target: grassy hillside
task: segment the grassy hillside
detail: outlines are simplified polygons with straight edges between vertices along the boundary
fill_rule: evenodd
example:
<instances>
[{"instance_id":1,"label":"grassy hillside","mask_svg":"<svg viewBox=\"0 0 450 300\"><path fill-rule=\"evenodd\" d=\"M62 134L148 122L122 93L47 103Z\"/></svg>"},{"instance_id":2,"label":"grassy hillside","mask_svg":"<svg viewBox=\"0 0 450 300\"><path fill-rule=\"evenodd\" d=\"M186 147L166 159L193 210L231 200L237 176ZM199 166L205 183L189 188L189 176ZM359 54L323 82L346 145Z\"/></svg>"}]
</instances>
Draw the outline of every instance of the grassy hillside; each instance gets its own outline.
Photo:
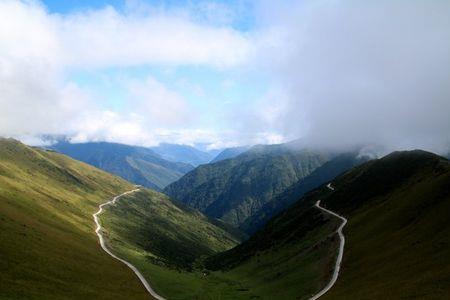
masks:
<instances>
[{"instance_id":1,"label":"grassy hillside","mask_svg":"<svg viewBox=\"0 0 450 300\"><path fill-rule=\"evenodd\" d=\"M136 265L151 282L157 292L171 299L195 299L207 294L211 296L220 293L214 283L205 278L197 261L201 258L227 250L237 245L240 240L220 227L215 225L203 215L197 211L180 204L173 203L167 196L150 190L145 190L120 199L115 206L108 208L101 218L103 225L107 232L107 240L110 247L118 254Z\"/></svg>"},{"instance_id":2,"label":"grassy hillside","mask_svg":"<svg viewBox=\"0 0 450 300\"><path fill-rule=\"evenodd\" d=\"M332 234L339 224L337 220L308 205L300 203L293 209L287 210L272 220L261 230L244 243L228 251L206 259L206 267L222 277L232 278L240 282L244 288L238 298L243 299L307 299L328 282L336 254L335 250L338 245L338 239Z\"/></svg>"},{"instance_id":3,"label":"grassy hillside","mask_svg":"<svg viewBox=\"0 0 450 300\"><path fill-rule=\"evenodd\" d=\"M376 161L340 178L335 182L336 192L323 202L329 207L343 214L350 220L345 230L347 238L346 251L342 273L336 285L323 299L450 299L450 221L448 213L450 212L450 161L432 154L420 151L394 153L380 160Z\"/></svg>"},{"instance_id":4,"label":"grassy hillside","mask_svg":"<svg viewBox=\"0 0 450 300\"><path fill-rule=\"evenodd\" d=\"M50 148L74 158L87 163L111 173L119 176L131 182L157 190L161 190L170 183L175 181L187 172L194 168L190 164L169 161L164 159L153 151L147 148L106 142L90 143L74 144L66 142L59 142Z\"/></svg>"},{"instance_id":5,"label":"grassy hillside","mask_svg":"<svg viewBox=\"0 0 450 300\"><path fill-rule=\"evenodd\" d=\"M164 189L165 193L178 200L200 210L210 217L219 218L228 223L237 226L241 224L258 211L261 207L287 188L299 180L305 177L328 160L330 155L323 152L304 149L300 150L294 150L283 145L272 145L268 146L257 146L235 158L225 160L212 164L203 165L190 172Z\"/></svg>"},{"instance_id":6,"label":"grassy hillside","mask_svg":"<svg viewBox=\"0 0 450 300\"><path fill-rule=\"evenodd\" d=\"M128 268L111 258L100 248L95 234L92 213L96 211L98 205L115 195L132 188L131 184L97 169L57 153L28 147L14 140L0 139L0 299L149 299L146 292L134 275Z\"/></svg>"},{"instance_id":7,"label":"grassy hillside","mask_svg":"<svg viewBox=\"0 0 450 300\"><path fill-rule=\"evenodd\" d=\"M381 159L368 162L336 178L333 183L336 190L332 192L323 187L309 193L290 208L274 218L246 242L229 251L214 256L206 261L207 267L235 278L240 274L249 292L262 299L307 299L326 284L331 275L333 262L337 253L337 234L330 234L336 229L336 219L313 208L315 201L322 198L322 205L344 215L349 221L344 230L346 242L343 264L338 282L322 299L447 299L450 295L450 249L449 245L450 223L448 216L450 209L450 164L448 160L422 151L394 153ZM280 255L272 265L264 263ZM299 251L289 253L287 249L298 247ZM263 279L255 282L256 277ZM296 277L295 283L291 279Z\"/></svg>"}]
</instances>

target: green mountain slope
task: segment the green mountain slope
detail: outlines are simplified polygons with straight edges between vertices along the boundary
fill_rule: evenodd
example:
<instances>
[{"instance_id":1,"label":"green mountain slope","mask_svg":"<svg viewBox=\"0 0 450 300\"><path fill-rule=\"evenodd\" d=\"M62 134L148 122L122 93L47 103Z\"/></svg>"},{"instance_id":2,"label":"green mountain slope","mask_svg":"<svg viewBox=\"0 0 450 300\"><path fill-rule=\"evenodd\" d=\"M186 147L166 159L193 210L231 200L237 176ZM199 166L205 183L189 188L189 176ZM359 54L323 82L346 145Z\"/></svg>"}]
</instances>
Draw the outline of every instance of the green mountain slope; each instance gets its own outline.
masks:
<instances>
[{"instance_id":1,"label":"green mountain slope","mask_svg":"<svg viewBox=\"0 0 450 300\"><path fill-rule=\"evenodd\" d=\"M218 154L210 163L214 163L223 160L233 158L241 154L250 149L251 148L247 146L243 146L241 147L237 147L229 148L225 149Z\"/></svg>"},{"instance_id":2,"label":"green mountain slope","mask_svg":"<svg viewBox=\"0 0 450 300\"><path fill-rule=\"evenodd\" d=\"M312 207L318 199L322 199L322 205L345 216L349 220L344 232L346 240L343 264L337 284L322 299L447 299L450 295L450 249L449 245L450 223L448 216L450 209L450 162L443 158L423 151L396 152L383 158L368 162L332 180L335 191L329 190L323 186L309 193L300 201L277 216L247 241L233 249L208 259L206 265L210 268L234 278L240 276L249 293L262 299L306 299L319 290L329 281L337 251L338 239L334 232L340 221ZM300 251L288 251L296 246Z\"/></svg>"},{"instance_id":3,"label":"green mountain slope","mask_svg":"<svg viewBox=\"0 0 450 300\"><path fill-rule=\"evenodd\" d=\"M336 255L336 250L339 244L339 240L333 233L339 225L338 220L322 213L310 204L319 196L327 193L327 189L322 189L319 193L315 191L310 193L303 199L271 220L248 240L234 248L206 259L204 266L217 276L240 282L242 289L235 299L307 299L328 283Z\"/></svg>"},{"instance_id":4,"label":"green mountain slope","mask_svg":"<svg viewBox=\"0 0 450 300\"><path fill-rule=\"evenodd\" d=\"M213 158L212 154L207 152L201 151L191 146L165 143L161 143L161 144L155 147L151 147L152 150L163 158L170 161L175 162L181 162L196 166L210 162Z\"/></svg>"},{"instance_id":5,"label":"green mountain slope","mask_svg":"<svg viewBox=\"0 0 450 300\"><path fill-rule=\"evenodd\" d=\"M450 161L433 154L421 151L406 152L394 153L359 170L355 173L340 177L335 183L336 191L332 196L325 200L325 205L345 215L350 220L345 230L347 238L346 252L342 274L336 285L324 299L402 299L450 299L450 221L448 213L450 212Z\"/></svg>"},{"instance_id":6,"label":"green mountain slope","mask_svg":"<svg viewBox=\"0 0 450 300\"><path fill-rule=\"evenodd\" d=\"M94 230L92 215L98 208L97 206L113 196L132 188L131 184L121 179L57 153L28 147L14 140L0 139L0 299L149 299L148 295L134 274L125 266L111 258L100 248Z\"/></svg>"},{"instance_id":7,"label":"green mountain slope","mask_svg":"<svg viewBox=\"0 0 450 300\"><path fill-rule=\"evenodd\" d=\"M367 157L360 157L357 151L340 154L316 169L310 174L291 186L283 192L279 194L271 201L262 206L260 210L246 220L240 227L240 229L250 234L254 233L271 219L271 218L290 206L302 197L306 193L316 188L321 185L330 181L340 174L370 159Z\"/></svg>"},{"instance_id":8,"label":"green mountain slope","mask_svg":"<svg viewBox=\"0 0 450 300\"><path fill-rule=\"evenodd\" d=\"M198 167L164 189L165 193L180 201L203 212L210 217L219 218L226 222L236 226L240 225L274 197L299 180L305 177L328 160L330 155L324 152L307 150L294 150L283 145L271 145L269 146L257 146L233 159L224 160L213 164L203 165Z\"/></svg>"},{"instance_id":9,"label":"green mountain slope","mask_svg":"<svg viewBox=\"0 0 450 300\"><path fill-rule=\"evenodd\" d=\"M171 299L193 299L194 295L202 295L202 273L196 272L197 260L229 249L237 245L239 239L221 227L214 224L201 213L183 205L172 202L167 196L150 190L144 190L122 198L112 207L108 208L101 217L103 225L107 232L107 243L114 252L136 265L147 278L158 293Z\"/></svg>"},{"instance_id":10,"label":"green mountain slope","mask_svg":"<svg viewBox=\"0 0 450 300\"><path fill-rule=\"evenodd\" d=\"M173 162L164 159L148 148L105 142L91 143L74 144L66 142L60 142L50 147L52 149L72 157L119 176L131 182L151 188L156 190L160 190L170 183L175 181L187 172L194 168L190 165L185 163Z\"/></svg>"}]
</instances>

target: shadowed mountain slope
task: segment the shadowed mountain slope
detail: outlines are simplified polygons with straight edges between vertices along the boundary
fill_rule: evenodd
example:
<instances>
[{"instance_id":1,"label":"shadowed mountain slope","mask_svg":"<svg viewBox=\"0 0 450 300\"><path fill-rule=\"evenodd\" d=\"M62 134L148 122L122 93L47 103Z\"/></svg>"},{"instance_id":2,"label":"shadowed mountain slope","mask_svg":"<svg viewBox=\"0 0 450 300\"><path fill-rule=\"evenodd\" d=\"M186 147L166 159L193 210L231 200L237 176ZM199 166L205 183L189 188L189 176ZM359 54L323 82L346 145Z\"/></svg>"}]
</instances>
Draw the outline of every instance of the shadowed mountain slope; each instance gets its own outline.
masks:
<instances>
[{"instance_id":1,"label":"shadowed mountain slope","mask_svg":"<svg viewBox=\"0 0 450 300\"><path fill-rule=\"evenodd\" d=\"M271 218L290 206L302 197L306 193L316 188L321 185L330 181L340 174L348 170L369 160L369 157L360 157L358 152L352 152L348 153L340 154L316 169L306 177L300 180L278 195L271 201L267 203L257 212L246 220L240 227L240 229L250 234L254 233L271 219Z\"/></svg>"},{"instance_id":2,"label":"shadowed mountain slope","mask_svg":"<svg viewBox=\"0 0 450 300\"><path fill-rule=\"evenodd\" d=\"M450 295L450 222L448 215L450 208L450 163L447 159L419 150L393 153L381 159L370 161L343 174L333 180L334 191L330 191L323 186L309 193L300 201L268 222L265 226L247 241L233 249L209 258L206 264L209 268L232 274L251 274L255 278L268 272L268 268L278 272L277 278L256 284L250 279L248 289L259 295L262 291L270 293L270 287L285 286L273 295L288 299L306 299L323 287L330 278L333 267L332 261L337 253L337 235L330 228L326 229L329 222L336 222L336 218L325 215L312 206L320 198L323 206L344 216L349 220L344 230L346 241L343 264L337 283L322 299L447 299ZM286 254L272 266L263 263L278 253L286 253L294 244L301 248L302 252ZM294 273L303 273L302 278L308 277L315 282L298 280L296 285L288 285ZM305 264L296 271L288 266L293 263L304 259ZM313 239L309 236L319 233ZM312 256L306 260L309 252ZM321 264L324 260L330 263ZM329 251L334 247L334 253Z\"/></svg>"},{"instance_id":3,"label":"shadowed mountain slope","mask_svg":"<svg viewBox=\"0 0 450 300\"><path fill-rule=\"evenodd\" d=\"M293 184L305 177L329 160L331 155L327 152L304 149L296 150L280 145L256 146L235 158L221 161L211 164L203 165L198 167L164 189L165 193L182 202L203 212L210 217L219 218L228 223L237 226L243 223L264 205Z\"/></svg>"},{"instance_id":4,"label":"shadowed mountain slope","mask_svg":"<svg viewBox=\"0 0 450 300\"><path fill-rule=\"evenodd\" d=\"M238 147L228 148L220 152L210 163L214 163L223 160L233 158L241 154L250 149L250 147L246 146L241 146L243 147Z\"/></svg>"}]
</instances>

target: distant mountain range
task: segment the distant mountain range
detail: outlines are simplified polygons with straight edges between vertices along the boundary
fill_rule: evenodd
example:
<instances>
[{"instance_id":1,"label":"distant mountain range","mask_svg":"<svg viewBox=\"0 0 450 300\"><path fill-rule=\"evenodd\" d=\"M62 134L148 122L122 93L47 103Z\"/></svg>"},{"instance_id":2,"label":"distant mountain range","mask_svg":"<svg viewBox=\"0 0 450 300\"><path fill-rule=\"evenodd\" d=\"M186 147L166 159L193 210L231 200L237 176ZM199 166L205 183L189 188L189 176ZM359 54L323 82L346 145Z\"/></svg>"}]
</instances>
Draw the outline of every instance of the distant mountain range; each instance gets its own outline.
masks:
<instances>
[{"instance_id":1,"label":"distant mountain range","mask_svg":"<svg viewBox=\"0 0 450 300\"><path fill-rule=\"evenodd\" d=\"M432 299L447 299L450 293L448 282L450 271L450 224L448 216L450 209L450 162L445 158L423 151L406 151L393 153L380 159L370 161L339 176L331 182L335 190L331 191L324 186L310 192L288 209L269 221L265 226L248 240L235 248L207 259L206 265L209 269L222 271L230 278L244 274L251 274L252 281L246 281L246 295L263 298L296 299L309 299L329 282L333 268L339 243L335 230L340 224L340 220L317 209L313 204L321 198L321 205L346 217L349 221L344 230L346 240L343 263L337 284L320 299L405 299L409 298Z\"/></svg>"},{"instance_id":2,"label":"distant mountain range","mask_svg":"<svg viewBox=\"0 0 450 300\"><path fill-rule=\"evenodd\" d=\"M71 143L63 141L53 145L48 148L67 155L75 159L82 161L106 171L119 176L131 182L138 184L157 190L161 190L170 183L175 181L186 173L194 168L192 165L181 162L175 162L164 159L159 154L148 148L114 143L102 142L78 143Z\"/></svg>"},{"instance_id":3,"label":"distant mountain range","mask_svg":"<svg viewBox=\"0 0 450 300\"><path fill-rule=\"evenodd\" d=\"M316 169L332 158L332 154L323 151L304 149L295 149L283 144L275 145L256 146L234 158L224 160L214 163L200 166L185 175L179 180L171 184L164 189L165 193L182 202L203 212L210 217L219 218L226 222L235 226L239 226L256 213L266 204L271 201L279 194L283 192L289 187L309 175Z\"/></svg>"},{"instance_id":4,"label":"distant mountain range","mask_svg":"<svg viewBox=\"0 0 450 300\"><path fill-rule=\"evenodd\" d=\"M149 148L161 156L164 159L174 162L181 162L196 166L203 164L208 163L214 158L214 154L210 152L201 151L191 146L187 145L183 145L164 143L162 143L157 146Z\"/></svg>"}]
</instances>

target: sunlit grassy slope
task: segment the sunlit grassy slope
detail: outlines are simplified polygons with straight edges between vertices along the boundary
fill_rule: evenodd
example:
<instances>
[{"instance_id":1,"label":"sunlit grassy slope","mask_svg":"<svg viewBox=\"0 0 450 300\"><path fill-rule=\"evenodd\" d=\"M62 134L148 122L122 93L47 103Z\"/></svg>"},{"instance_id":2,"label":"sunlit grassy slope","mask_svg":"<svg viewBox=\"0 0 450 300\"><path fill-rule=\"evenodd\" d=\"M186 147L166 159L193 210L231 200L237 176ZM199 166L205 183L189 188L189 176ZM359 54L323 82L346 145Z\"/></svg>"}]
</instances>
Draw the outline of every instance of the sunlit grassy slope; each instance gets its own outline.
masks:
<instances>
[{"instance_id":1,"label":"sunlit grassy slope","mask_svg":"<svg viewBox=\"0 0 450 300\"><path fill-rule=\"evenodd\" d=\"M91 214L96 211L98 205L115 195L132 188L132 185L116 177L57 153L30 148L16 141L8 139L0 139L0 299L149 299L148 295L135 276L128 268L111 258L99 248Z\"/></svg>"}]
</instances>

